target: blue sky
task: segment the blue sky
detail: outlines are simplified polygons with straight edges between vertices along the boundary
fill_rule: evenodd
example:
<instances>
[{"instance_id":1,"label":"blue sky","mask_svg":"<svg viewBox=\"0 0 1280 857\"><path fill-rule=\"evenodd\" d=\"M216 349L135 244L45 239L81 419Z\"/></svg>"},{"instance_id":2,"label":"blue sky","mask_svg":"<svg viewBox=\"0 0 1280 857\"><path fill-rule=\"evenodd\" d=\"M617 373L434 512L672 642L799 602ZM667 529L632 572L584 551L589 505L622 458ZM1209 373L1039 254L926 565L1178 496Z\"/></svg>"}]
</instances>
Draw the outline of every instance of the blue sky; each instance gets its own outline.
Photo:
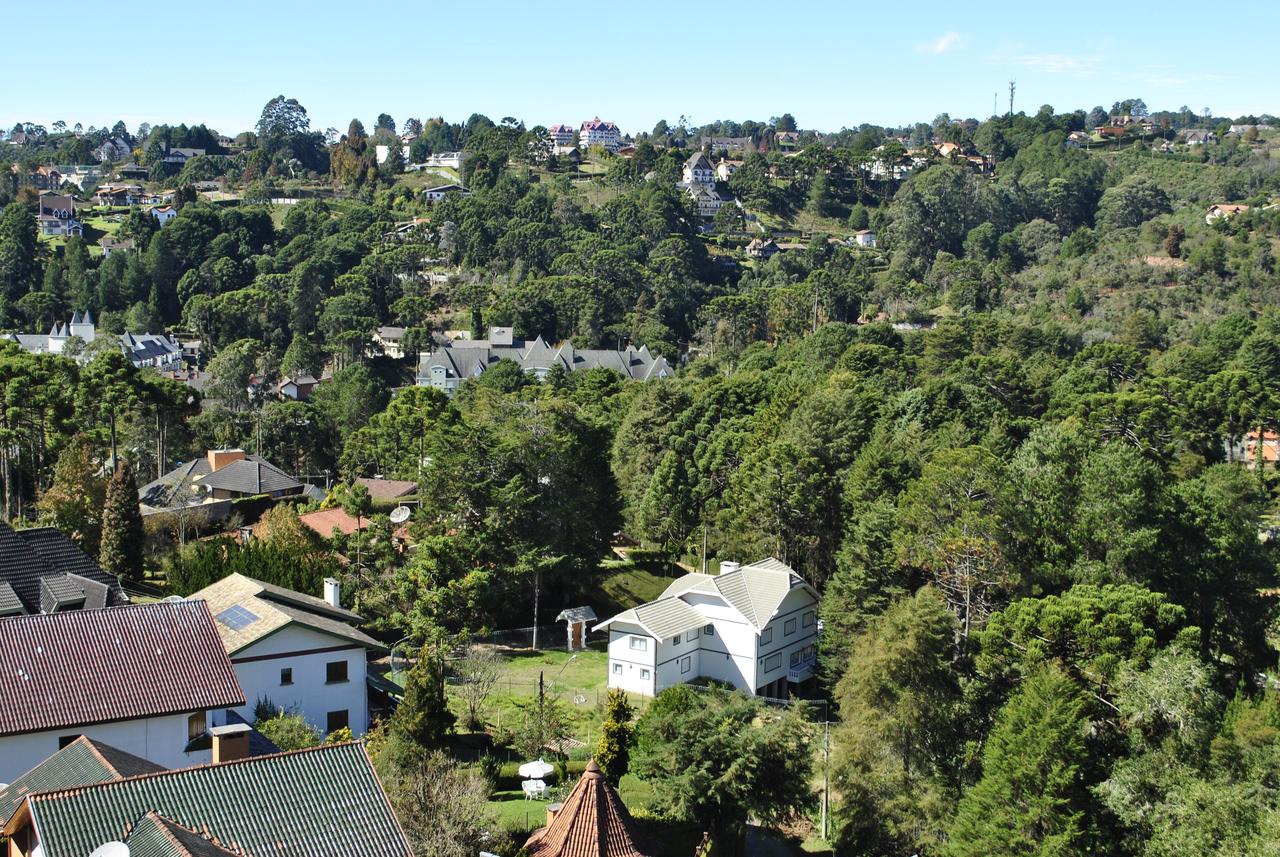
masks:
<instances>
[{"instance_id":1,"label":"blue sky","mask_svg":"<svg viewBox=\"0 0 1280 857\"><path fill-rule=\"evenodd\" d=\"M227 134L252 127L265 101L281 92L306 106L315 128L344 128L354 115L370 126L378 113L462 121L473 112L522 118L530 126L602 116L631 133L683 115L695 125L723 118L764 120L791 111L803 127L827 130L869 122L888 126L930 120L939 112L983 118L992 112L993 94L1004 111L1009 79L1017 79L1015 108L1032 112L1045 102L1062 111L1142 96L1151 109L1212 108L1216 116L1280 111L1280 54L1273 39L1280 30L1280 3L1273 0L1145 3L1081 0L1070 3L842 2L625 3L440 2L359 3L225 0L211 5L174 3L104 14L100 4L66 0L55 18L80 25L59 28L58 50L45 37L6 41L6 82L0 90L0 122L112 124L202 122ZM0 11L8 33L49 33L49 11L28 1ZM102 45L122 47L124 56L107 59ZM50 69L50 58L69 56L72 62Z\"/></svg>"}]
</instances>

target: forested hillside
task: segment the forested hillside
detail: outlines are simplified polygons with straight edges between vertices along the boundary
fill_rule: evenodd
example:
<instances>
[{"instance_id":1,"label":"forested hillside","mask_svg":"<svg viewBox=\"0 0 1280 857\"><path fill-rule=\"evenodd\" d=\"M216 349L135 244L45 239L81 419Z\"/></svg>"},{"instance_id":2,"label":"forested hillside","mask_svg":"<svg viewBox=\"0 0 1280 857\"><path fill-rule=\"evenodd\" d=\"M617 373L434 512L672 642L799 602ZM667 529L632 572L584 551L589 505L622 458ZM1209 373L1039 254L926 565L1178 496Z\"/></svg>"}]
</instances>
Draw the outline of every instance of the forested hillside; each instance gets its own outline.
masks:
<instances>
[{"instance_id":1,"label":"forested hillside","mask_svg":"<svg viewBox=\"0 0 1280 857\"><path fill-rule=\"evenodd\" d=\"M907 149L887 128L804 136L797 153L752 151L729 183L744 211L704 225L674 182L698 135L642 135L630 160L599 155L596 172L547 161L544 132L513 121L420 122L410 161L459 147L471 153L460 176L472 193L425 202L419 179L372 158L377 139L399 140L380 118L370 136L357 121L326 148L289 104L272 102L257 133L208 168L243 191L238 202L188 201L166 226L135 208L117 226L137 247L102 259L84 239L38 240L30 189L7 187L0 222L0 326L37 333L85 308L109 331L182 328L202 340L210 376L203 390L135 368L108 349L81 364L0 341L0 459L5 517L73 525L93 545L102 525L82 503L113 450L148 479L211 448L242 446L295 472L417 480L424 502L410 524L417 549L399 554L383 539L343 572L359 607L388 638L535 625L593 588L619 536L675 561L782 559L822 593L821 691L833 698L832 796L841 855L1264 854L1280 833L1280 704L1276 684L1276 459L1258 439L1280 430L1279 138L1257 133L1199 147L1155 145L1175 135L1068 147L1067 135L1086 126L1084 110L901 128L911 147L952 142L991 162L985 171L931 149L900 178L892 178ZM505 363L466 383L454 398L413 383L418 357L442 330L495 326L583 347L647 346L681 368L675 378L631 383L604 369L534 378ZM255 398L253 380L331 372L307 402ZM181 579L203 550L155 538L148 563ZM373 353L369 333L385 323L406 327L404 361ZM745 255L746 241L773 228L798 244L766 260ZM283 207L265 203L300 175L327 191ZM773 133L775 122L705 129L705 133ZM880 237L874 250L849 245L848 235L869 227ZM1248 206L1206 223L1210 205Z\"/></svg>"}]
</instances>

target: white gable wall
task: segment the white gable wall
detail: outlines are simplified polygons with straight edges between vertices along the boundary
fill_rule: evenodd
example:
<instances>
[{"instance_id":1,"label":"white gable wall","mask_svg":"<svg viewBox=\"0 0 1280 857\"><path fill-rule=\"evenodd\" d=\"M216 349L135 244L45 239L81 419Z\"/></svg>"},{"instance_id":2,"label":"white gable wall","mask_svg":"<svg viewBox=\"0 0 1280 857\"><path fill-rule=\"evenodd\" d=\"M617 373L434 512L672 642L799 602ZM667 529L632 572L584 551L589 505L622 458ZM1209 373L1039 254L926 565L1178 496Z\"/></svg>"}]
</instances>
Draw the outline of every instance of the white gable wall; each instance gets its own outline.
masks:
<instances>
[{"instance_id":1,"label":"white gable wall","mask_svg":"<svg viewBox=\"0 0 1280 857\"><path fill-rule=\"evenodd\" d=\"M259 698L267 698L277 706L297 711L321 734L327 732L328 713L343 710L347 711L349 725L356 738L361 736L368 730L367 649L346 639L293 624L233 654L231 659L248 704L236 712L252 723L254 707ZM347 665L347 681L330 684L326 680L328 662L345 661ZM292 670L292 684L281 684L283 669Z\"/></svg>"},{"instance_id":2,"label":"white gable wall","mask_svg":"<svg viewBox=\"0 0 1280 857\"><path fill-rule=\"evenodd\" d=\"M655 695L655 660L659 647L657 641L638 625L616 623L609 628L610 638L608 646L609 664L608 687L649 696ZM644 649L632 648L632 639L645 640Z\"/></svg>"},{"instance_id":3,"label":"white gable wall","mask_svg":"<svg viewBox=\"0 0 1280 857\"><path fill-rule=\"evenodd\" d=\"M801 663L805 663L805 651L812 645L816 650L817 638L817 599L804 587L796 587L786 595L774 616L759 634L756 658L757 671L754 688L759 688L779 679L788 677L792 655L799 651ZM790 635L785 632L793 619L794 627Z\"/></svg>"},{"instance_id":4,"label":"white gable wall","mask_svg":"<svg viewBox=\"0 0 1280 857\"><path fill-rule=\"evenodd\" d=\"M660 641L657 648L656 682L655 691L659 693L666 688L688 681L701 675L701 646L703 642L701 629L696 629L679 635L680 643L676 643L674 638Z\"/></svg>"},{"instance_id":5,"label":"white gable wall","mask_svg":"<svg viewBox=\"0 0 1280 857\"><path fill-rule=\"evenodd\" d=\"M79 727L72 727L0 738L0 783L9 783L60 750L60 739L84 735L171 769L211 762L211 752L207 749L190 753L183 752L188 743L188 714L172 715Z\"/></svg>"},{"instance_id":6,"label":"white gable wall","mask_svg":"<svg viewBox=\"0 0 1280 857\"><path fill-rule=\"evenodd\" d=\"M681 598L707 618L714 632L708 634L705 629L699 642L701 650L701 676L726 682L751 694L755 689L755 630L738 611L715 596L698 593L687 593Z\"/></svg>"}]
</instances>

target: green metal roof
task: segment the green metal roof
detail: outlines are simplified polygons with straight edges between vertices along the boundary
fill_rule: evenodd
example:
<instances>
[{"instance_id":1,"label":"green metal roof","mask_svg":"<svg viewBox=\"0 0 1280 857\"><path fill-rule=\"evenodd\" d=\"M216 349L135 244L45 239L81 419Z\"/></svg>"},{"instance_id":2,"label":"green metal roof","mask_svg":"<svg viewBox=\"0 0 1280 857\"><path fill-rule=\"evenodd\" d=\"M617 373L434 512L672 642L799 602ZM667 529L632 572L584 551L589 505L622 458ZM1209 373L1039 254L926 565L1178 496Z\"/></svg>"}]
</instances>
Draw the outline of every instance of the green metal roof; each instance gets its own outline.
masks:
<instances>
[{"instance_id":1,"label":"green metal roof","mask_svg":"<svg viewBox=\"0 0 1280 857\"><path fill-rule=\"evenodd\" d=\"M109 781L164 770L162 766L94 740L82 736L17 778L5 788L0 790L0 824L8 820L27 795Z\"/></svg>"},{"instance_id":2,"label":"green metal roof","mask_svg":"<svg viewBox=\"0 0 1280 857\"><path fill-rule=\"evenodd\" d=\"M149 812L140 819L124 840L129 849L129 857L227 857L235 853L221 847L199 834L153 812Z\"/></svg>"},{"instance_id":3,"label":"green metal roof","mask_svg":"<svg viewBox=\"0 0 1280 857\"><path fill-rule=\"evenodd\" d=\"M195 767L27 797L45 857L83 857L105 842L116 840L149 811L187 829L203 831L220 847L258 857L270 855L322 855L359 854L363 857L408 857L410 849L361 742L332 745L233 762Z\"/></svg>"}]
</instances>

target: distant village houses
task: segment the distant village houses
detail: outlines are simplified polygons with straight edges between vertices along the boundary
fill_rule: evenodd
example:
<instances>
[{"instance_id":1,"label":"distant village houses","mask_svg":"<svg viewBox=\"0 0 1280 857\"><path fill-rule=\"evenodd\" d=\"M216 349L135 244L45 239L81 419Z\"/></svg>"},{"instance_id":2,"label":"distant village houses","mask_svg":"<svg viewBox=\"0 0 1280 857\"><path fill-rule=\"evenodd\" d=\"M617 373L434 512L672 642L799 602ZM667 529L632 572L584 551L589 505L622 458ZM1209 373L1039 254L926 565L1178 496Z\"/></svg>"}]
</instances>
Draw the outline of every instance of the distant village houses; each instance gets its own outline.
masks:
<instances>
[{"instance_id":1,"label":"distant village houses","mask_svg":"<svg viewBox=\"0 0 1280 857\"><path fill-rule=\"evenodd\" d=\"M98 332L91 313L76 311L68 323L56 323L47 334L21 333L0 335L14 342L30 353L70 354L67 345L74 340L80 346L74 358L82 362L86 357L83 347L100 339L117 338L121 349L135 367L152 368L162 371L173 371L182 367L183 351L181 345L172 337L162 334L124 332L119 335ZM112 250L123 249L117 245Z\"/></svg>"}]
</instances>

